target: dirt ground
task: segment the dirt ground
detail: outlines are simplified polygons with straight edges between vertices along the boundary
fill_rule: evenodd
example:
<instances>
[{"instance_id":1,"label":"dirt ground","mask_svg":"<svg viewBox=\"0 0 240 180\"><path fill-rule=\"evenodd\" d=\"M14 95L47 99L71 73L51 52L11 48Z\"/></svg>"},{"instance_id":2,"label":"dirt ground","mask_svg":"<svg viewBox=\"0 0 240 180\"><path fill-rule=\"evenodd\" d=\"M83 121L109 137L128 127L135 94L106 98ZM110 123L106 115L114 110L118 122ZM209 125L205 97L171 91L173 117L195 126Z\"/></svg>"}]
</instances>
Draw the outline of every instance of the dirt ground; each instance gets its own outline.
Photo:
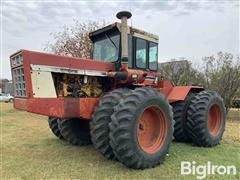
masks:
<instances>
[{"instance_id":1,"label":"dirt ground","mask_svg":"<svg viewBox=\"0 0 240 180\"><path fill-rule=\"evenodd\" d=\"M99 153L94 149L92 145L79 147L70 145L67 143L59 140L53 135L48 127L47 118L43 116L32 114L24 111L14 110L11 103L0 103L1 129L1 179L91 179L179 179L196 179L196 176L184 176L180 175L180 165L181 161L196 161L197 164L206 164L208 160L217 165L235 165L240 173L240 110L231 110L229 114L223 139L220 145L213 148L201 148L188 144L174 142L171 146L170 151L163 164L153 169L141 170L136 170L128 169L119 162L107 160ZM240 179L239 172L236 176L228 175L222 176L218 175L212 176L207 176L207 179Z\"/></svg>"}]
</instances>

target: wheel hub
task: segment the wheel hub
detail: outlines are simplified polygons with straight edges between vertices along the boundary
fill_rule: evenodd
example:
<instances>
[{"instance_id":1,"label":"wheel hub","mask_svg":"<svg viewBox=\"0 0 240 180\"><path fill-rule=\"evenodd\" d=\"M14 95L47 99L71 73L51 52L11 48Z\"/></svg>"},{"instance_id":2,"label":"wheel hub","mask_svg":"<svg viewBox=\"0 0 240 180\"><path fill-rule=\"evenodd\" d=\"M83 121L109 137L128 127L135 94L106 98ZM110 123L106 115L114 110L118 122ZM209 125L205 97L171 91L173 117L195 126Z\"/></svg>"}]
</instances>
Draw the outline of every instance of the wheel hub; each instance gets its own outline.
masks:
<instances>
[{"instance_id":1,"label":"wheel hub","mask_svg":"<svg viewBox=\"0 0 240 180\"><path fill-rule=\"evenodd\" d=\"M154 106L152 106L145 109L140 116L137 126L137 139L140 146L142 150L148 153L154 153L158 151L161 147L164 142L167 133L167 129L166 124L167 126L165 114L163 112L160 107Z\"/></svg>"},{"instance_id":2,"label":"wheel hub","mask_svg":"<svg viewBox=\"0 0 240 180\"><path fill-rule=\"evenodd\" d=\"M208 128L209 132L212 136L216 136L220 133L219 132L221 125L221 112L220 107L216 104L210 107L212 108L209 109L208 116Z\"/></svg>"}]
</instances>

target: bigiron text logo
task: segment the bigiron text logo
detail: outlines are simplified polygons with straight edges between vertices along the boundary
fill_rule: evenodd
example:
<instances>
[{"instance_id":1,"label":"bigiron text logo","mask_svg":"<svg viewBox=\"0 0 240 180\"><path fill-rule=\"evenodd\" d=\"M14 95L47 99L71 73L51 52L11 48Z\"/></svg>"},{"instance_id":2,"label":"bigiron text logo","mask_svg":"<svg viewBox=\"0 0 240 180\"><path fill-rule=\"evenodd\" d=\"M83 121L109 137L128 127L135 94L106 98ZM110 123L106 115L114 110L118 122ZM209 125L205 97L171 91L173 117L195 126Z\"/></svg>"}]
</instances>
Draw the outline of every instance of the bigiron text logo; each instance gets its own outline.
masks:
<instances>
[{"instance_id":1,"label":"bigiron text logo","mask_svg":"<svg viewBox=\"0 0 240 180\"><path fill-rule=\"evenodd\" d=\"M195 175L197 179L201 179L206 178L207 175L217 175L215 174L222 175L235 175L237 174L237 170L235 166L233 165L227 165L229 166L221 165L215 165L211 162L209 160L206 164L202 164L198 165L195 161L190 162L188 161L181 161L181 175Z\"/></svg>"}]
</instances>

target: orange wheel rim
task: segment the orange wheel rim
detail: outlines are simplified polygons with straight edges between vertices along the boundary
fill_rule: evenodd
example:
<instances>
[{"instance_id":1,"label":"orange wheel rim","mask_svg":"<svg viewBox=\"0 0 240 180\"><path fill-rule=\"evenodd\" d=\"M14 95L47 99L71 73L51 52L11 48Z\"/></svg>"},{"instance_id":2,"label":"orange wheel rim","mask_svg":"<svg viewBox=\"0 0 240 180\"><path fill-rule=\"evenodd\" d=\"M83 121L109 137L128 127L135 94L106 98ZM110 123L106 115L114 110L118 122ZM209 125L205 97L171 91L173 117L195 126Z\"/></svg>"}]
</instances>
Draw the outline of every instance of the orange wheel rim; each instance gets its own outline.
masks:
<instances>
[{"instance_id":1,"label":"orange wheel rim","mask_svg":"<svg viewBox=\"0 0 240 180\"><path fill-rule=\"evenodd\" d=\"M161 109L161 108L156 106L152 106L145 109L140 116L140 117L137 124L137 138L139 145L143 151L147 152L148 153L154 153L161 149L162 144L163 145L165 138L167 134L167 121L165 115Z\"/></svg>"},{"instance_id":2,"label":"orange wheel rim","mask_svg":"<svg viewBox=\"0 0 240 180\"><path fill-rule=\"evenodd\" d=\"M215 104L216 105L211 106L211 107L208 113L208 127L209 133L213 136L217 136L219 132L221 125L221 111L219 106Z\"/></svg>"}]
</instances>

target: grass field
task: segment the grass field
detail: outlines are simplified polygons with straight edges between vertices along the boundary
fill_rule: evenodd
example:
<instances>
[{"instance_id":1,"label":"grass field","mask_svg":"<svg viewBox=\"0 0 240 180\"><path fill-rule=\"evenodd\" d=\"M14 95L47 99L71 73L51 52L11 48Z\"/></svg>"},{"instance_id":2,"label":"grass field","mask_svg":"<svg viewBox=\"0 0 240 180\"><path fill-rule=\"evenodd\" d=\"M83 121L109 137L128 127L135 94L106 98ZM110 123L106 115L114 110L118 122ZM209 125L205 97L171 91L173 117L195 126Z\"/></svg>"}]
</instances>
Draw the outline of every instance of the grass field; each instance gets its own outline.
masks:
<instances>
[{"instance_id":1,"label":"grass field","mask_svg":"<svg viewBox=\"0 0 240 180\"><path fill-rule=\"evenodd\" d=\"M240 111L235 110L231 110L229 114L229 120L226 125L226 130L221 145L213 148L200 148L187 144L173 143L170 149L170 151L162 165L152 169L142 170L136 170L128 169L119 162L107 160L94 149L92 145L80 147L73 146L59 140L52 134L48 127L47 118L43 116L33 114L13 109L11 103L0 103L1 108L0 112L1 118L1 179L90 179L192 179L196 176L180 176L180 165L181 161L196 161L197 164L205 164L209 161L216 165L235 165L238 170L237 176L229 175L222 176L218 175L212 176L207 176L207 179L240 179L239 171L240 167Z\"/></svg>"}]
</instances>

